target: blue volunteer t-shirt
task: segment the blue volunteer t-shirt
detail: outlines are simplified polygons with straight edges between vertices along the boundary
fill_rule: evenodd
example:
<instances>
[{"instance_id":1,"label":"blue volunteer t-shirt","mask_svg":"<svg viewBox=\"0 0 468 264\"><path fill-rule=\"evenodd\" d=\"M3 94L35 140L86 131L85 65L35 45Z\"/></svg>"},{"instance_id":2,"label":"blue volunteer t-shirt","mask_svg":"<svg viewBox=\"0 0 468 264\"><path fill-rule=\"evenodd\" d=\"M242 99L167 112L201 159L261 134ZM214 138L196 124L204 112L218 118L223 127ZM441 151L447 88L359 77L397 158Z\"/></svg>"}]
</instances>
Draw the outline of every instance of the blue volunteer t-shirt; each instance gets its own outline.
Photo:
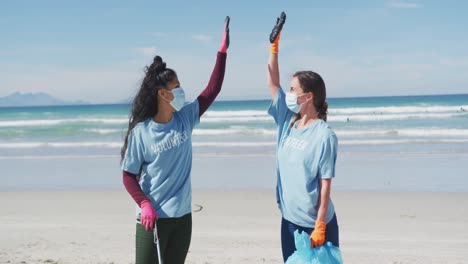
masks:
<instances>
[{"instance_id":1,"label":"blue volunteer t-shirt","mask_svg":"<svg viewBox=\"0 0 468 264\"><path fill-rule=\"evenodd\" d=\"M192 103L188 103L179 111L173 112L173 118L166 124L161 124L154 122L152 118L146 120L137 124L130 133L128 140L128 144L125 156L121 166L122 170L135 174L139 174L141 169L141 177L139 183L142 190L151 202L157 213L160 218L167 218L180 217L191 212L191 178L192 156L192 144L191 137L194 126L199 123L199 104L197 99ZM141 208L137 208L137 215L141 212Z\"/></svg>"},{"instance_id":2,"label":"blue volunteer t-shirt","mask_svg":"<svg viewBox=\"0 0 468 264\"><path fill-rule=\"evenodd\" d=\"M285 100L285 92L280 88L268 111L275 121L278 126L277 153L277 199L282 215L286 220L303 227L314 228L319 206L320 188L319 184L321 179L333 178L335 175L335 165L337 154L337 138L335 134L325 121L319 120L304 128L300 129L296 129L297 121L291 129L290 124L294 115L292 111L288 109ZM331 220L335 212L332 201L330 199L326 221L327 223Z\"/></svg>"}]
</instances>

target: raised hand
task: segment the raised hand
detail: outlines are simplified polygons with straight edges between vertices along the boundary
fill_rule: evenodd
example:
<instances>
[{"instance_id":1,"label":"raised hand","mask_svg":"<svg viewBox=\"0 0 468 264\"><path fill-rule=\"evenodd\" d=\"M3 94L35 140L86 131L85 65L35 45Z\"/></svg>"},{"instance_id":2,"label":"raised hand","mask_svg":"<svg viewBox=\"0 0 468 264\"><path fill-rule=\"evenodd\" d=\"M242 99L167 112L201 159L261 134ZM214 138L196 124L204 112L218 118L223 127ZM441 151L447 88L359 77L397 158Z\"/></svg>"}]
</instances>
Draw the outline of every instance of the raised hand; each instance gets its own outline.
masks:
<instances>
[{"instance_id":1,"label":"raised hand","mask_svg":"<svg viewBox=\"0 0 468 264\"><path fill-rule=\"evenodd\" d=\"M230 43L229 32L229 27L230 17L228 16L226 16L224 27L224 30L220 47L219 51L222 52L226 53Z\"/></svg>"},{"instance_id":2,"label":"raised hand","mask_svg":"<svg viewBox=\"0 0 468 264\"><path fill-rule=\"evenodd\" d=\"M279 18L278 17L275 25L270 34L269 40L270 38L271 47L270 49L271 53L278 53L279 49L279 41L281 32L286 20L286 14L283 12L282 12Z\"/></svg>"},{"instance_id":3,"label":"raised hand","mask_svg":"<svg viewBox=\"0 0 468 264\"><path fill-rule=\"evenodd\" d=\"M276 97L276 95L280 87L279 68L278 60L279 44L280 35L284 24L286 20L286 15L283 11L278 19L277 17L276 23L270 34L270 52L268 64L268 86L269 86L272 99L273 101Z\"/></svg>"}]
</instances>

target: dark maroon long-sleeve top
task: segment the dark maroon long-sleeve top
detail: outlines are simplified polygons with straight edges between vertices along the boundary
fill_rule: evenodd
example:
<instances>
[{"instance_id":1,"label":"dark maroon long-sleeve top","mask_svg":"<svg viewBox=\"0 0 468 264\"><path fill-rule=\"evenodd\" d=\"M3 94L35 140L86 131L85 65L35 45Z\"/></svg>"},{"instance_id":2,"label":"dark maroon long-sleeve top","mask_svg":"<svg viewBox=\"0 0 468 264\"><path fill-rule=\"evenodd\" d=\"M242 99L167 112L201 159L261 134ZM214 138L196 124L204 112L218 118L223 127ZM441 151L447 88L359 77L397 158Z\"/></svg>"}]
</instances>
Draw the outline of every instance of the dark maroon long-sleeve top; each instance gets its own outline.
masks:
<instances>
[{"instance_id":1,"label":"dark maroon long-sleeve top","mask_svg":"<svg viewBox=\"0 0 468 264\"><path fill-rule=\"evenodd\" d=\"M217 52L217 59L212 73L208 84L204 90L200 94L197 99L199 103L199 116L201 117L213 102L221 90L222 85L224 78L226 62L227 54L223 52Z\"/></svg>"},{"instance_id":2,"label":"dark maroon long-sleeve top","mask_svg":"<svg viewBox=\"0 0 468 264\"><path fill-rule=\"evenodd\" d=\"M224 78L226 62L227 54L224 52L218 52L216 62L214 68L207 86L200 94L197 98L199 105L199 117L201 117L206 111L213 102L221 90L222 85ZM140 207L142 202L148 199L143 192L137 180L135 175L125 171L123 171L123 183L127 191L132 197L135 201Z\"/></svg>"}]
</instances>

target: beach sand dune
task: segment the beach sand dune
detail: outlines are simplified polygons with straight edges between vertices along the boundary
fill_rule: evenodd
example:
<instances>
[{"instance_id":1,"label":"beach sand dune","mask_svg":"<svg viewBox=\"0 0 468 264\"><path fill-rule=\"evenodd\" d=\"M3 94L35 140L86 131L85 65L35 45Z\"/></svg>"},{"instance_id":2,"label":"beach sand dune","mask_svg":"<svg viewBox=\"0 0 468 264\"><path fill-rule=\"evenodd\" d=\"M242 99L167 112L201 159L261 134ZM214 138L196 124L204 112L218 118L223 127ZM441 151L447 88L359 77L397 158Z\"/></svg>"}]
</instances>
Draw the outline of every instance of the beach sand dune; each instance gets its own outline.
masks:
<instances>
[{"instance_id":1,"label":"beach sand dune","mask_svg":"<svg viewBox=\"0 0 468 264\"><path fill-rule=\"evenodd\" d=\"M134 210L132 200L125 191L92 191L0 192L0 263L134 263ZM333 193L340 227L340 242L345 263L399 263L468 263L468 209L468 193L454 193L340 192ZM193 233L192 242L186 263L282 263L279 232L280 216L276 206L274 190L221 191L205 190L194 190L192 202L203 206L203 211L193 213Z\"/></svg>"}]
</instances>

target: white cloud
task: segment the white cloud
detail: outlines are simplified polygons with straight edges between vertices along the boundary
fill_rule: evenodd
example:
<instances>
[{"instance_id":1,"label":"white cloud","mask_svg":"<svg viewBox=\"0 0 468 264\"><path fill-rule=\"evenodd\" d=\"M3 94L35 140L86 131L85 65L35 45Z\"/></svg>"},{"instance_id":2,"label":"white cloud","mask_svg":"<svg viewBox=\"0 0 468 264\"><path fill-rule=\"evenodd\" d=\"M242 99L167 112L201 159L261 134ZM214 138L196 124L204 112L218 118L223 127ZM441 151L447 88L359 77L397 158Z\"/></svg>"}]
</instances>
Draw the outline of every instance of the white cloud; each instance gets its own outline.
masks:
<instances>
[{"instance_id":1,"label":"white cloud","mask_svg":"<svg viewBox=\"0 0 468 264\"><path fill-rule=\"evenodd\" d=\"M159 32L148 32L145 34L151 36L155 37L162 38L169 36L168 35L167 33Z\"/></svg>"},{"instance_id":2,"label":"white cloud","mask_svg":"<svg viewBox=\"0 0 468 264\"><path fill-rule=\"evenodd\" d=\"M420 8L424 7L420 4L412 2L396 1L389 1L388 3L387 1L387 6L391 8L404 9L414 9Z\"/></svg>"},{"instance_id":3,"label":"white cloud","mask_svg":"<svg viewBox=\"0 0 468 264\"><path fill-rule=\"evenodd\" d=\"M441 58L440 60L440 64L444 66L453 67L464 67L468 68L468 58L459 57L457 58Z\"/></svg>"},{"instance_id":4,"label":"white cloud","mask_svg":"<svg viewBox=\"0 0 468 264\"><path fill-rule=\"evenodd\" d=\"M197 35L193 35L192 38L197 41L204 42L210 42L213 38L213 37L209 35L204 35L201 34Z\"/></svg>"},{"instance_id":5,"label":"white cloud","mask_svg":"<svg viewBox=\"0 0 468 264\"><path fill-rule=\"evenodd\" d=\"M157 49L153 47L142 47L140 48L135 48L134 50L140 54L145 56L149 56L150 57L155 55L157 51Z\"/></svg>"}]
</instances>

